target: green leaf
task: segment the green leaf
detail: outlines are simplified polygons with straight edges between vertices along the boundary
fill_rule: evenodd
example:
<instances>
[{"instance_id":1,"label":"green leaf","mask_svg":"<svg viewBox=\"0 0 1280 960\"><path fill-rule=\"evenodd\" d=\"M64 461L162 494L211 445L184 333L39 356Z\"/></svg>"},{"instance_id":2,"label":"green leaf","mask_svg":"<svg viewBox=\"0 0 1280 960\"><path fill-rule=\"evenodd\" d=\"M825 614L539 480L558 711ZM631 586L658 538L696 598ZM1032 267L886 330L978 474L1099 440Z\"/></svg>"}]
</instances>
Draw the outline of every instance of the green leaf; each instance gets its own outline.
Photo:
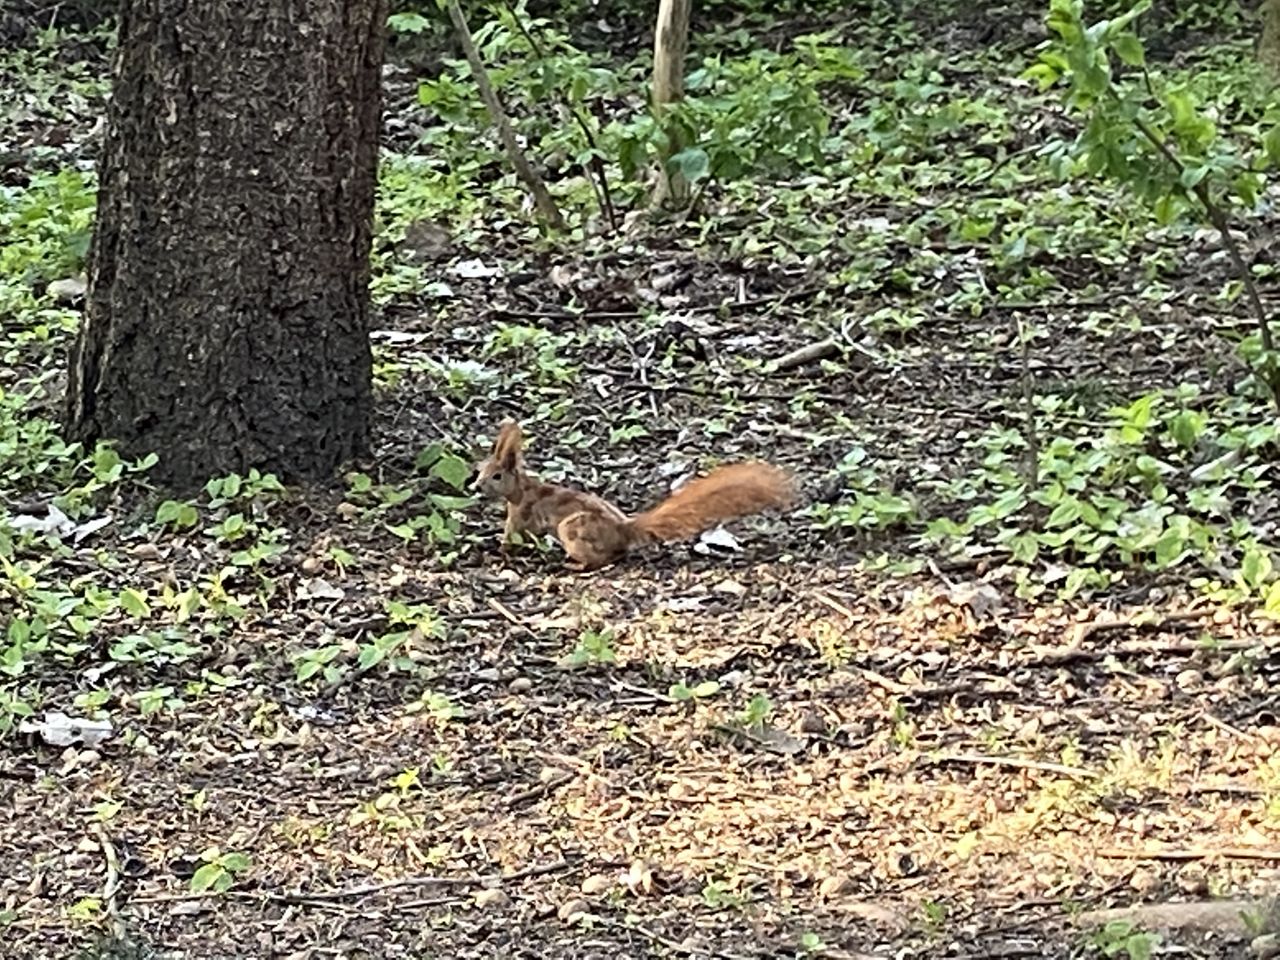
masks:
<instances>
[{"instance_id":1,"label":"green leaf","mask_svg":"<svg viewBox=\"0 0 1280 960\"><path fill-rule=\"evenodd\" d=\"M1163 226L1167 226L1175 221L1184 206L1182 199L1172 194L1167 194L1156 200L1153 211L1159 224Z\"/></svg>"},{"instance_id":2,"label":"green leaf","mask_svg":"<svg viewBox=\"0 0 1280 960\"><path fill-rule=\"evenodd\" d=\"M226 876L226 871L219 863L206 863L196 870L191 879L190 884L192 892L197 893L205 892L214 887L221 877Z\"/></svg>"},{"instance_id":3,"label":"green leaf","mask_svg":"<svg viewBox=\"0 0 1280 960\"><path fill-rule=\"evenodd\" d=\"M1170 433L1177 444L1185 449L1192 449L1206 430L1207 418L1204 414L1197 411L1183 410L1170 421L1169 426Z\"/></svg>"},{"instance_id":4,"label":"green leaf","mask_svg":"<svg viewBox=\"0 0 1280 960\"><path fill-rule=\"evenodd\" d=\"M1181 531L1169 527L1159 538L1154 545L1155 564L1161 568L1167 568L1181 559L1186 547L1186 537Z\"/></svg>"},{"instance_id":5,"label":"green leaf","mask_svg":"<svg viewBox=\"0 0 1280 960\"><path fill-rule=\"evenodd\" d=\"M388 651L385 649L374 644L367 644L361 647L360 653L358 659L358 668L361 670L367 670L381 662L385 657Z\"/></svg>"},{"instance_id":6,"label":"green leaf","mask_svg":"<svg viewBox=\"0 0 1280 960\"><path fill-rule=\"evenodd\" d=\"M220 859L221 864L225 869L234 873L240 873L246 870L250 867L252 862L250 857L246 854L238 852L233 852L225 855Z\"/></svg>"},{"instance_id":7,"label":"green leaf","mask_svg":"<svg viewBox=\"0 0 1280 960\"><path fill-rule=\"evenodd\" d=\"M1029 564L1034 562L1038 554L1038 544L1034 535L1028 534L1020 534L1009 541L1013 560L1018 563Z\"/></svg>"},{"instance_id":8,"label":"green leaf","mask_svg":"<svg viewBox=\"0 0 1280 960\"><path fill-rule=\"evenodd\" d=\"M125 588L120 595L120 603L125 612L136 618L144 618L150 615L150 609L144 593L133 588Z\"/></svg>"},{"instance_id":9,"label":"green leaf","mask_svg":"<svg viewBox=\"0 0 1280 960\"><path fill-rule=\"evenodd\" d=\"M1139 16L1149 10L1152 5L1152 0L1141 0L1141 2L1136 3L1126 12L1110 22L1109 29L1112 32L1122 31Z\"/></svg>"},{"instance_id":10,"label":"green leaf","mask_svg":"<svg viewBox=\"0 0 1280 960\"><path fill-rule=\"evenodd\" d=\"M417 530L411 525L407 523L392 525L387 525L386 529L393 534L407 542L414 540L417 536Z\"/></svg>"},{"instance_id":11,"label":"green leaf","mask_svg":"<svg viewBox=\"0 0 1280 960\"><path fill-rule=\"evenodd\" d=\"M467 462L458 456L446 453L439 457L431 468L431 475L437 477L456 490L463 490L470 475L470 468Z\"/></svg>"},{"instance_id":12,"label":"green leaf","mask_svg":"<svg viewBox=\"0 0 1280 960\"><path fill-rule=\"evenodd\" d=\"M1062 75L1060 71L1048 63L1042 61L1033 65L1025 70L1020 76L1021 79L1032 81L1036 84L1040 92L1044 92L1058 82Z\"/></svg>"},{"instance_id":13,"label":"green leaf","mask_svg":"<svg viewBox=\"0 0 1280 960\"><path fill-rule=\"evenodd\" d=\"M1266 614L1274 618L1280 618L1280 580L1276 580L1270 584L1265 593L1264 610Z\"/></svg>"},{"instance_id":14,"label":"green leaf","mask_svg":"<svg viewBox=\"0 0 1280 960\"><path fill-rule=\"evenodd\" d=\"M475 502L475 497L460 497L431 494L428 499L437 508L443 510L462 510L472 506Z\"/></svg>"},{"instance_id":15,"label":"green leaf","mask_svg":"<svg viewBox=\"0 0 1280 960\"><path fill-rule=\"evenodd\" d=\"M1070 525L1080 518L1080 503L1074 498L1066 498L1054 508L1045 525L1050 528Z\"/></svg>"},{"instance_id":16,"label":"green leaf","mask_svg":"<svg viewBox=\"0 0 1280 960\"><path fill-rule=\"evenodd\" d=\"M708 153L703 149L691 147L676 154L670 158L669 165L680 173L689 183L694 183L708 176L710 171L710 159Z\"/></svg>"},{"instance_id":17,"label":"green leaf","mask_svg":"<svg viewBox=\"0 0 1280 960\"><path fill-rule=\"evenodd\" d=\"M414 461L415 469L422 470L428 468L438 460L444 453L443 445L438 442L433 442L421 450L416 456Z\"/></svg>"},{"instance_id":18,"label":"green leaf","mask_svg":"<svg viewBox=\"0 0 1280 960\"><path fill-rule=\"evenodd\" d=\"M1154 946L1159 942L1159 938L1144 932L1131 934L1124 945L1128 960L1152 960Z\"/></svg>"},{"instance_id":19,"label":"green leaf","mask_svg":"<svg viewBox=\"0 0 1280 960\"><path fill-rule=\"evenodd\" d=\"M421 34L430 28L430 22L419 14L411 12L390 15L387 20L387 25L393 32L407 34Z\"/></svg>"},{"instance_id":20,"label":"green leaf","mask_svg":"<svg viewBox=\"0 0 1280 960\"><path fill-rule=\"evenodd\" d=\"M296 673L296 681L301 682L308 680L320 671L325 666L322 661L315 659L303 660L298 666Z\"/></svg>"},{"instance_id":21,"label":"green leaf","mask_svg":"<svg viewBox=\"0 0 1280 960\"><path fill-rule=\"evenodd\" d=\"M1188 189L1192 189L1204 180L1205 176L1209 173L1209 167L1206 165L1184 167L1180 175L1179 180L1182 186Z\"/></svg>"},{"instance_id":22,"label":"green leaf","mask_svg":"<svg viewBox=\"0 0 1280 960\"><path fill-rule=\"evenodd\" d=\"M1280 166L1280 122L1268 130L1263 137L1263 148L1269 162L1273 165Z\"/></svg>"},{"instance_id":23,"label":"green leaf","mask_svg":"<svg viewBox=\"0 0 1280 960\"><path fill-rule=\"evenodd\" d=\"M1259 546L1251 546L1246 550L1241 567L1241 575L1247 585L1254 590L1260 589L1271 577L1273 564L1269 551Z\"/></svg>"},{"instance_id":24,"label":"green leaf","mask_svg":"<svg viewBox=\"0 0 1280 960\"><path fill-rule=\"evenodd\" d=\"M1138 37L1131 33L1122 33L1112 38L1112 47L1123 62L1131 66L1141 66L1145 60L1144 48Z\"/></svg>"}]
</instances>

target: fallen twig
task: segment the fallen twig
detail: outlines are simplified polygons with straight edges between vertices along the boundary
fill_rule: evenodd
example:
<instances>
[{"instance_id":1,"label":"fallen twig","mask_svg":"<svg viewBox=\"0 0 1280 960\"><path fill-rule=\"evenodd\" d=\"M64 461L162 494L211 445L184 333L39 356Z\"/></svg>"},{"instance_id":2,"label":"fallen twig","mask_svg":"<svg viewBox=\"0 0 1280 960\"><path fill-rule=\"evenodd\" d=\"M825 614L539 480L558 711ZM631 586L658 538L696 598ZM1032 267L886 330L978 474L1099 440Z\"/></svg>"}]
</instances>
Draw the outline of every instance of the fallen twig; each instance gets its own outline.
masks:
<instances>
[{"instance_id":1,"label":"fallen twig","mask_svg":"<svg viewBox=\"0 0 1280 960\"><path fill-rule=\"evenodd\" d=\"M839 340L835 337L829 337L819 341L808 344L790 352L772 362L768 368L769 372L780 372L806 365L817 361L839 355L841 348Z\"/></svg>"},{"instance_id":2,"label":"fallen twig","mask_svg":"<svg viewBox=\"0 0 1280 960\"><path fill-rule=\"evenodd\" d=\"M507 799L506 806L510 809L520 806L527 802L547 794L572 781L576 775L572 773L564 773L547 781L539 783L530 788L513 795Z\"/></svg>"},{"instance_id":3,"label":"fallen twig","mask_svg":"<svg viewBox=\"0 0 1280 960\"><path fill-rule=\"evenodd\" d=\"M987 698L1007 698L1019 696L1019 691L1010 685L999 686L994 684L982 686L973 681L960 681L947 684L929 685L911 685L894 680L868 668L860 668L860 672L864 679L898 697L909 698L920 701L937 700L959 694L972 694Z\"/></svg>"},{"instance_id":4,"label":"fallen twig","mask_svg":"<svg viewBox=\"0 0 1280 960\"><path fill-rule=\"evenodd\" d=\"M1071 646L1078 646L1096 633L1129 628L1154 630L1176 623L1200 620L1206 616L1207 610L1187 610L1176 612L1157 618L1142 614L1129 617L1115 618L1101 617L1076 625Z\"/></svg>"},{"instance_id":5,"label":"fallen twig","mask_svg":"<svg viewBox=\"0 0 1280 960\"><path fill-rule=\"evenodd\" d=\"M619 930L635 932L654 943L681 955L711 958L715 960L754 960L753 956L720 951L703 946L695 946L666 936L638 923L626 923L592 913L591 919L605 926Z\"/></svg>"},{"instance_id":6,"label":"fallen twig","mask_svg":"<svg viewBox=\"0 0 1280 960\"><path fill-rule=\"evenodd\" d=\"M835 612L845 616L850 622L858 622L859 616L846 606L840 603L821 591L813 590L811 596L817 601Z\"/></svg>"},{"instance_id":7,"label":"fallen twig","mask_svg":"<svg viewBox=\"0 0 1280 960\"><path fill-rule=\"evenodd\" d=\"M1232 934L1249 932L1245 917L1266 907L1266 902L1254 902L1246 900L1215 900L1213 901L1141 904L1125 907L1094 910L1080 913L1074 919L1078 926L1088 927L1101 926L1117 921L1126 921L1139 925L1142 929L1163 930L1191 930Z\"/></svg>"},{"instance_id":8,"label":"fallen twig","mask_svg":"<svg viewBox=\"0 0 1280 960\"><path fill-rule=\"evenodd\" d=\"M1268 646L1262 640L1241 640L1237 641L1222 641L1210 647L1198 641L1175 641L1156 643L1131 643L1097 649L1070 648L1046 654L1025 662L1021 666L1033 668L1062 665L1081 660L1093 661L1114 658L1133 657L1156 654L1190 656L1200 652L1235 652Z\"/></svg>"},{"instance_id":9,"label":"fallen twig","mask_svg":"<svg viewBox=\"0 0 1280 960\"><path fill-rule=\"evenodd\" d=\"M302 891L278 893L267 891L256 892L238 891L167 894L131 898L130 903L141 904L208 899L222 896L245 900L258 900L299 905L348 899L355 899L390 890L426 886L461 887L496 885L510 883L567 869L573 865L568 859L562 859L548 863L531 866L511 873L452 877L433 875L417 875L333 890L312 892Z\"/></svg>"},{"instance_id":10,"label":"fallen twig","mask_svg":"<svg viewBox=\"0 0 1280 960\"><path fill-rule=\"evenodd\" d=\"M948 762L999 766L1020 769L1026 769L1049 773L1055 773L1080 779L1096 779L1098 774L1088 769L1050 762L1014 757L1003 757L975 754L945 754L935 760L939 764Z\"/></svg>"},{"instance_id":11,"label":"fallen twig","mask_svg":"<svg viewBox=\"0 0 1280 960\"><path fill-rule=\"evenodd\" d=\"M611 685L614 690L626 690L644 697L650 701L669 704L676 704L682 702L666 694L620 680L614 680Z\"/></svg>"},{"instance_id":12,"label":"fallen twig","mask_svg":"<svg viewBox=\"0 0 1280 960\"><path fill-rule=\"evenodd\" d=\"M685 314L725 313L731 315L766 306L780 306L786 303L809 298L825 290L826 286L811 286L779 291L775 293L749 298L683 306L679 310ZM637 310L615 311L524 310L508 308L494 308L490 315L511 319L561 321L607 322L640 318L651 312Z\"/></svg>"},{"instance_id":13,"label":"fallen twig","mask_svg":"<svg viewBox=\"0 0 1280 960\"><path fill-rule=\"evenodd\" d=\"M1271 849L1256 847L1225 847L1221 848L1190 847L1186 848L1155 848L1143 850L1133 850L1125 848L1102 848L1095 851L1097 856L1109 859L1124 859L1170 861L1191 861L1209 859L1255 860L1280 862L1280 849Z\"/></svg>"},{"instance_id":14,"label":"fallen twig","mask_svg":"<svg viewBox=\"0 0 1280 960\"><path fill-rule=\"evenodd\" d=\"M117 896L120 884L119 857L114 845L107 834L104 825L100 822L95 822L92 827L106 864L106 875L103 886L102 899L105 911L111 920L113 933L117 940L123 940L126 932L124 924L120 917Z\"/></svg>"}]
</instances>

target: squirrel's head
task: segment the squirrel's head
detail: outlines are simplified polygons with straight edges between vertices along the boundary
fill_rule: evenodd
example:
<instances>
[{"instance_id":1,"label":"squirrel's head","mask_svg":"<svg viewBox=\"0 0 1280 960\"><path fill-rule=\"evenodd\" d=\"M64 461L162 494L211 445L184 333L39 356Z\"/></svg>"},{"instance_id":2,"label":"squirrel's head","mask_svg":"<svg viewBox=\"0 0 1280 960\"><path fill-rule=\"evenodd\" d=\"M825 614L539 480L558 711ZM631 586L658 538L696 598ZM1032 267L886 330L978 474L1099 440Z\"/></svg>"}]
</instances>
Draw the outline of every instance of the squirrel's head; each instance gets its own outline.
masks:
<instances>
[{"instance_id":1,"label":"squirrel's head","mask_svg":"<svg viewBox=\"0 0 1280 960\"><path fill-rule=\"evenodd\" d=\"M509 498L519 485L523 475L522 440L521 427L513 420L508 419L501 423L490 455L478 464L476 477L472 484L473 489L493 497Z\"/></svg>"}]
</instances>

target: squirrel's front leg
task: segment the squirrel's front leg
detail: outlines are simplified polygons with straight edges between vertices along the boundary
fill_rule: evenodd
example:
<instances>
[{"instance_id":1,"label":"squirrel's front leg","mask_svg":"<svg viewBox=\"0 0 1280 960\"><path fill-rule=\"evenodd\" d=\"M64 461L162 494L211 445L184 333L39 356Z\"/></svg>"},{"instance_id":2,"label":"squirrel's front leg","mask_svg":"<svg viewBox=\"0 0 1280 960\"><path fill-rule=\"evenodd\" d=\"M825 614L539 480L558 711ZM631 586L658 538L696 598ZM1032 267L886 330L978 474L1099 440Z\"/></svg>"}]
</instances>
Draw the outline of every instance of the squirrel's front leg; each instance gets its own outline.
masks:
<instances>
[{"instance_id":1,"label":"squirrel's front leg","mask_svg":"<svg viewBox=\"0 0 1280 960\"><path fill-rule=\"evenodd\" d=\"M515 505L508 501L504 528L503 543L504 547L510 545L514 540L519 531L518 526L518 518L516 512Z\"/></svg>"},{"instance_id":2,"label":"squirrel's front leg","mask_svg":"<svg viewBox=\"0 0 1280 960\"><path fill-rule=\"evenodd\" d=\"M508 503L502 541L500 547L501 554L505 557L509 555L512 548L519 539L523 531L519 516L514 504Z\"/></svg>"}]
</instances>

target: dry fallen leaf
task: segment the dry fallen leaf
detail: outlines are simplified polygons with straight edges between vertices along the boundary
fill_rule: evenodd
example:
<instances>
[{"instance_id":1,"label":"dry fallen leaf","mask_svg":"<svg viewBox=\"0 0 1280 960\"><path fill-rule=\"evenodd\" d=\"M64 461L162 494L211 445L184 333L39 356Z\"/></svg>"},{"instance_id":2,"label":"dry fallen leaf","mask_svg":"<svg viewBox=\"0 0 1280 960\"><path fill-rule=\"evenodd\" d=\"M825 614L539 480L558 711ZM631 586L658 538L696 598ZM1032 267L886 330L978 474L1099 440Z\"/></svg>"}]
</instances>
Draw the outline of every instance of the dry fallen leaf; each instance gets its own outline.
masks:
<instances>
[{"instance_id":1,"label":"dry fallen leaf","mask_svg":"<svg viewBox=\"0 0 1280 960\"><path fill-rule=\"evenodd\" d=\"M510 898L501 888L489 888L478 891L473 898L476 906L482 908L500 908L509 904Z\"/></svg>"},{"instance_id":2,"label":"dry fallen leaf","mask_svg":"<svg viewBox=\"0 0 1280 960\"><path fill-rule=\"evenodd\" d=\"M613 888L616 883L614 878L606 874L595 874L585 878L581 885L581 892L586 895L591 896L599 895Z\"/></svg>"}]
</instances>

